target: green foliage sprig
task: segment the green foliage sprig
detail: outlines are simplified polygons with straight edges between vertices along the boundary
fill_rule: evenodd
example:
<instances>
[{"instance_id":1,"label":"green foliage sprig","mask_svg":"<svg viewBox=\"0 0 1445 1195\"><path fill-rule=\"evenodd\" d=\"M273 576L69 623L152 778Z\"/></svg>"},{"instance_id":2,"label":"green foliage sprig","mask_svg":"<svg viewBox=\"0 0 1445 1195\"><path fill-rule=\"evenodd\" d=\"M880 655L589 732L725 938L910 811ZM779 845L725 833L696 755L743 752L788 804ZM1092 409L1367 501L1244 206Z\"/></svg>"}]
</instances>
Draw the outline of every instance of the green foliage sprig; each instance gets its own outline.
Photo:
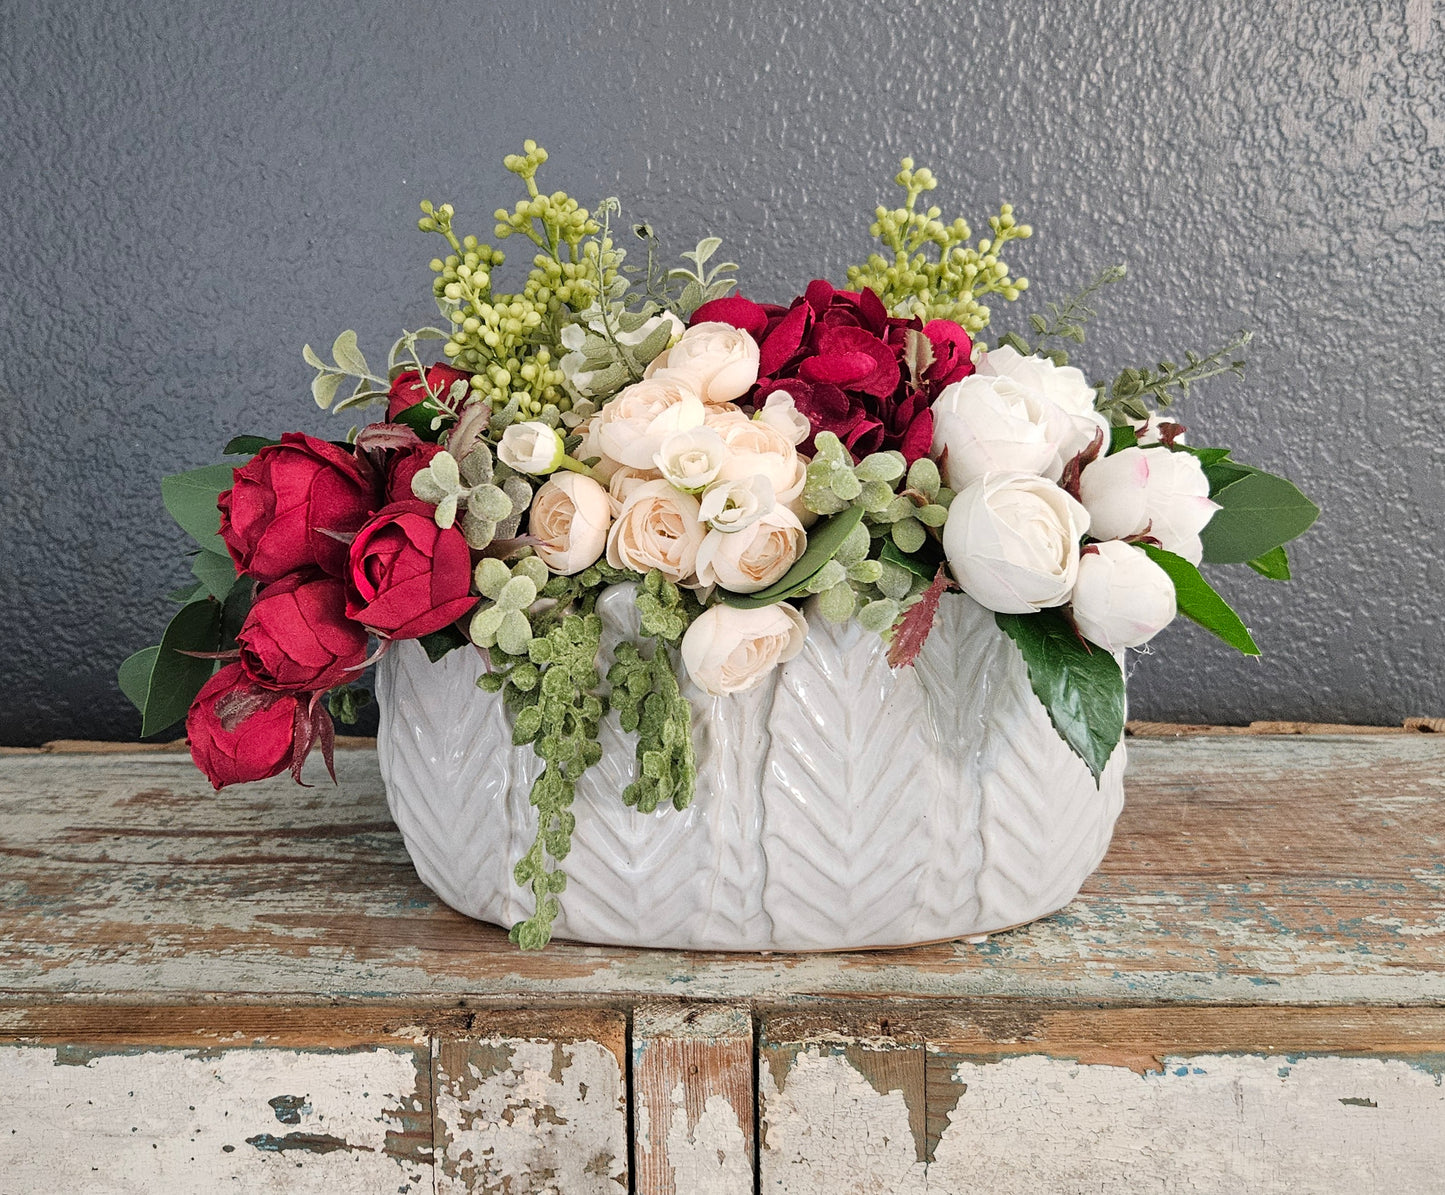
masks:
<instances>
[{"instance_id":1,"label":"green foliage sprig","mask_svg":"<svg viewBox=\"0 0 1445 1195\"><path fill-rule=\"evenodd\" d=\"M1049 347L1051 341L1066 340L1080 345L1084 343L1086 324L1097 315L1097 309L1090 304L1093 297L1105 287L1121 281L1126 277L1126 265L1118 264L1107 268L1081 290L1070 296L1062 303L1046 303L1044 314L1034 313L1028 317L1035 338L1031 341L1011 331L1000 338L999 345L1012 347L1022 355L1042 354L1060 366L1068 365L1068 352L1061 346Z\"/></svg>"},{"instance_id":2,"label":"green foliage sprig","mask_svg":"<svg viewBox=\"0 0 1445 1195\"><path fill-rule=\"evenodd\" d=\"M1098 387L1100 396L1095 405L1117 426L1136 420L1148 419L1152 412L1146 400L1152 399L1158 408L1167 408L1178 398L1187 398L1193 384L1227 372L1243 378L1245 360L1234 355L1252 341L1252 332L1239 331L1226 345L1203 357L1192 351L1186 352L1183 366L1167 360L1159 362L1156 368L1128 368L1121 371L1112 382Z\"/></svg>"}]
</instances>

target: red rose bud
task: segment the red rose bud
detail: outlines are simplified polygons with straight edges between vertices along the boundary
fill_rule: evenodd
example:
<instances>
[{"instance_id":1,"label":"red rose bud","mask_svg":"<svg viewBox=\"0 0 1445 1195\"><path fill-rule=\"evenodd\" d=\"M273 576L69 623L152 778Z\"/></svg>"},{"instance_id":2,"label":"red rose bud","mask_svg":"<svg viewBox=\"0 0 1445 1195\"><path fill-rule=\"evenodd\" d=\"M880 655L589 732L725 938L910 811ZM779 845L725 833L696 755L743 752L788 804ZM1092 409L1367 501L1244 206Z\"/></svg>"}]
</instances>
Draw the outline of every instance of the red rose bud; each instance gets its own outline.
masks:
<instances>
[{"instance_id":1,"label":"red rose bud","mask_svg":"<svg viewBox=\"0 0 1445 1195\"><path fill-rule=\"evenodd\" d=\"M437 454L443 450L442 445L418 441L414 446L394 452L387 467L386 498L388 503L413 501L412 481L416 474L426 468Z\"/></svg>"},{"instance_id":2,"label":"red rose bud","mask_svg":"<svg viewBox=\"0 0 1445 1195\"><path fill-rule=\"evenodd\" d=\"M470 550L457 527L438 528L430 505L415 500L395 502L381 511L359 531L350 548L347 615L382 636L397 639L415 639L448 626L472 610L479 600L469 593L472 573Z\"/></svg>"},{"instance_id":3,"label":"red rose bud","mask_svg":"<svg viewBox=\"0 0 1445 1195\"><path fill-rule=\"evenodd\" d=\"M229 785L268 778L286 770L293 762L296 715L308 705L308 697L262 689L247 676L240 663L233 663L221 669L203 686L187 713L187 735L193 761L217 790Z\"/></svg>"},{"instance_id":4,"label":"red rose bud","mask_svg":"<svg viewBox=\"0 0 1445 1195\"><path fill-rule=\"evenodd\" d=\"M440 363L429 367L426 372L426 386L422 385L421 375L415 370L403 371L392 381L388 395L387 422L395 422L400 413L425 400L431 395L446 397L455 381L469 380L470 374Z\"/></svg>"},{"instance_id":5,"label":"red rose bud","mask_svg":"<svg viewBox=\"0 0 1445 1195\"><path fill-rule=\"evenodd\" d=\"M312 692L323 691L355 678L367 655L368 634L363 626L347 618L345 586L341 580L318 573L292 575L262 589L237 635L241 663L250 679L271 689Z\"/></svg>"},{"instance_id":6,"label":"red rose bud","mask_svg":"<svg viewBox=\"0 0 1445 1195\"><path fill-rule=\"evenodd\" d=\"M294 571L315 567L338 577L345 572L347 549L345 537L356 531L378 506L377 479L370 465L348 449L299 433L286 433L279 444L262 448L248 465L235 470L233 488L219 496L220 534L239 570L263 583L273 582Z\"/></svg>"}]
</instances>

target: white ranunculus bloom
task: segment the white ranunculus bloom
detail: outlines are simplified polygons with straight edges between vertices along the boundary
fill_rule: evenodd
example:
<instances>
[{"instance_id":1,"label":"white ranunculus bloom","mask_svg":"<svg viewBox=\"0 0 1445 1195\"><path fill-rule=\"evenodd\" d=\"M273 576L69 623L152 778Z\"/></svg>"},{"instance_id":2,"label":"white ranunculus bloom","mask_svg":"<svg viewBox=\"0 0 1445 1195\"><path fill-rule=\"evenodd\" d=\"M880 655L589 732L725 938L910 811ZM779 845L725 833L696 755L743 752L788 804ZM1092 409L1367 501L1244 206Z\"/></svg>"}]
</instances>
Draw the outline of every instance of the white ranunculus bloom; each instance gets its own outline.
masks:
<instances>
[{"instance_id":1,"label":"white ranunculus bloom","mask_svg":"<svg viewBox=\"0 0 1445 1195\"><path fill-rule=\"evenodd\" d=\"M953 575L964 591L988 609L1006 613L1028 613L1067 602L1074 585L1079 562L1080 539L1089 529L1089 512L1060 487L1040 475L1015 472L988 474L961 490L950 507L942 541Z\"/></svg>"},{"instance_id":2,"label":"white ranunculus bloom","mask_svg":"<svg viewBox=\"0 0 1445 1195\"><path fill-rule=\"evenodd\" d=\"M650 364L645 377L665 375L683 379L709 405L733 401L745 395L758 379L759 347L749 334L729 324L718 322L703 322L688 328L673 346Z\"/></svg>"},{"instance_id":3,"label":"white ranunculus bloom","mask_svg":"<svg viewBox=\"0 0 1445 1195\"><path fill-rule=\"evenodd\" d=\"M1095 431L1094 425L1068 413L1038 392L1010 378L975 374L944 388L933 405L934 425L932 456L940 459L947 484L957 491L989 472L1029 472L1058 481L1067 460L1087 446Z\"/></svg>"},{"instance_id":4,"label":"white ranunculus bloom","mask_svg":"<svg viewBox=\"0 0 1445 1195\"><path fill-rule=\"evenodd\" d=\"M782 505L789 505L801 494L806 478L806 467L788 436L771 424L751 419L740 413L717 414L710 412L706 424L720 435L730 452L718 475L719 480L744 480L759 474L767 477L773 488L776 501Z\"/></svg>"},{"instance_id":5,"label":"white ranunculus bloom","mask_svg":"<svg viewBox=\"0 0 1445 1195\"><path fill-rule=\"evenodd\" d=\"M602 406L598 416L597 441L603 453L619 463L637 468L653 468L655 455L668 435L676 431L703 425L707 411L694 390L677 378L654 377L631 385Z\"/></svg>"},{"instance_id":6,"label":"white ranunculus bloom","mask_svg":"<svg viewBox=\"0 0 1445 1195\"><path fill-rule=\"evenodd\" d=\"M502 463L519 472L534 475L543 475L555 472L566 453L562 434L543 422L524 422L509 425L497 447L497 456Z\"/></svg>"},{"instance_id":7,"label":"white ranunculus bloom","mask_svg":"<svg viewBox=\"0 0 1445 1195\"><path fill-rule=\"evenodd\" d=\"M700 518L711 530L723 533L737 532L749 526L774 508L775 498L771 483L763 474L756 474L749 478L714 482L705 489L700 498Z\"/></svg>"},{"instance_id":8,"label":"white ranunculus bloom","mask_svg":"<svg viewBox=\"0 0 1445 1195\"><path fill-rule=\"evenodd\" d=\"M610 528L607 545L607 561L615 568L626 568L644 574L655 568L673 583L689 582L694 578L698 550L706 533L698 515L698 501L691 496L678 491L664 480L643 482L632 490Z\"/></svg>"},{"instance_id":9,"label":"white ranunculus bloom","mask_svg":"<svg viewBox=\"0 0 1445 1195\"><path fill-rule=\"evenodd\" d=\"M742 529L728 533L710 529L698 551L696 568L698 583L703 586L718 585L734 593L754 593L780 580L802 553L806 544L806 535L798 517L784 506L777 506Z\"/></svg>"},{"instance_id":10,"label":"white ranunculus bloom","mask_svg":"<svg viewBox=\"0 0 1445 1195\"><path fill-rule=\"evenodd\" d=\"M808 627L801 613L784 601L748 611L720 604L708 608L690 625L683 638L680 653L689 677L698 687L715 697L749 690L762 682L773 669L796 656L803 649Z\"/></svg>"},{"instance_id":11,"label":"white ranunculus bloom","mask_svg":"<svg viewBox=\"0 0 1445 1195\"><path fill-rule=\"evenodd\" d=\"M667 437L654 457L654 463L662 477L677 488L690 493L698 493L715 480L728 455L728 447L715 431L706 427L695 427L673 433Z\"/></svg>"},{"instance_id":12,"label":"white ranunculus bloom","mask_svg":"<svg viewBox=\"0 0 1445 1195\"><path fill-rule=\"evenodd\" d=\"M1100 459L1085 467L1080 478L1080 496L1090 513L1092 534L1098 539L1122 539L1146 533L1165 549L1197 565L1202 557L1201 532L1219 506L1209 498L1209 482L1195 456L1162 448L1145 449L1133 447Z\"/></svg>"},{"instance_id":13,"label":"white ranunculus bloom","mask_svg":"<svg viewBox=\"0 0 1445 1195\"><path fill-rule=\"evenodd\" d=\"M1145 643L1172 621L1177 611L1174 584L1164 570L1139 548L1116 539L1092 545L1081 557L1072 598L1072 612L1079 630L1087 639L1112 653Z\"/></svg>"},{"instance_id":14,"label":"white ranunculus bloom","mask_svg":"<svg viewBox=\"0 0 1445 1195\"><path fill-rule=\"evenodd\" d=\"M572 472L563 472L553 476L537 490L529 511L529 532L540 541L535 547L536 553L552 572L562 575L572 575L593 564L603 554L612 517L608 493L593 479Z\"/></svg>"},{"instance_id":15,"label":"white ranunculus bloom","mask_svg":"<svg viewBox=\"0 0 1445 1195\"><path fill-rule=\"evenodd\" d=\"M807 417L797 410L793 396L784 390L775 390L768 394L763 406L754 414L754 419L772 426L788 437L795 446L800 445L812 434L812 427Z\"/></svg>"}]
</instances>

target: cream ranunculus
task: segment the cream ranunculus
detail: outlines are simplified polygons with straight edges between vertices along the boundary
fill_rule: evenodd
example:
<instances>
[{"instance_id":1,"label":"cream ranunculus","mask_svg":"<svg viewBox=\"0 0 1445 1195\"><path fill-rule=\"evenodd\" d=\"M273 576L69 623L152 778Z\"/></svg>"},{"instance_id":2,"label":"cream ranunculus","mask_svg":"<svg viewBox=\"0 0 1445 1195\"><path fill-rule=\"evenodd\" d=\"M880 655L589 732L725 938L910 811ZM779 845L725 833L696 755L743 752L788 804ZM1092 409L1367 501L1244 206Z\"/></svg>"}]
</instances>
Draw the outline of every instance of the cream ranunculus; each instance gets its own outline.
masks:
<instances>
[{"instance_id":1,"label":"cream ranunculus","mask_svg":"<svg viewBox=\"0 0 1445 1195\"><path fill-rule=\"evenodd\" d=\"M688 328L674 345L648 367L647 377L670 376L684 380L707 404L730 402L746 395L758 378L759 346L749 334L729 324L717 322L703 322Z\"/></svg>"},{"instance_id":2,"label":"cream ranunculus","mask_svg":"<svg viewBox=\"0 0 1445 1195\"><path fill-rule=\"evenodd\" d=\"M713 531L724 533L738 532L751 525L774 508L775 500L771 484L766 475L756 474L749 478L726 481L715 481L703 491L700 500L700 519Z\"/></svg>"},{"instance_id":3,"label":"cream ranunculus","mask_svg":"<svg viewBox=\"0 0 1445 1195\"><path fill-rule=\"evenodd\" d=\"M731 452L718 474L718 480L745 480L754 475L766 476L773 488L775 499L780 505L789 505L801 494L806 478L806 466L802 464L796 447L782 431L768 423L733 414L717 415L709 413L706 425L718 433Z\"/></svg>"},{"instance_id":4,"label":"cream ranunculus","mask_svg":"<svg viewBox=\"0 0 1445 1195\"><path fill-rule=\"evenodd\" d=\"M1166 572L1139 548L1115 539L1093 545L1081 556L1072 601L1073 616L1081 635L1111 653L1143 644L1170 623L1176 615L1175 587Z\"/></svg>"},{"instance_id":5,"label":"cream ranunculus","mask_svg":"<svg viewBox=\"0 0 1445 1195\"><path fill-rule=\"evenodd\" d=\"M664 480L644 482L632 490L608 533L607 560L614 568L625 568L645 574L655 568L673 583L692 581L695 573L697 557L705 532L698 516L698 501L691 496L678 491Z\"/></svg>"},{"instance_id":6,"label":"cream ranunculus","mask_svg":"<svg viewBox=\"0 0 1445 1195\"><path fill-rule=\"evenodd\" d=\"M552 572L563 575L572 575L593 564L603 553L612 516L608 493L593 479L572 472L564 472L553 476L537 490L529 510L529 532L540 541L535 547L536 553Z\"/></svg>"},{"instance_id":7,"label":"cream ranunculus","mask_svg":"<svg viewBox=\"0 0 1445 1195\"><path fill-rule=\"evenodd\" d=\"M1135 446L1094 461L1082 471L1079 496L1091 515L1091 531L1098 539L1122 539L1145 533L1167 550L1197 565L1203 556L1200 534L1218 507L1209 497L1209 481L1193 454L1160 448L1142 449Z\"/></svg>"},{"instance_id":8,"label":"cream ranunculus","mask_svg":"<svg viewBox=\"0 0 1445 1195\"><path fill-rule=\"evenodd\" d=\"M756 420L770 424L784 434L796 446L804 442L812 433L812 427L807 417L797 410L793 396L784 390L775 390L768 394L763 406L753 415Z\"/></svg>"},{"instance_id":9,"label":"cream ranunculus","mask_svg":"<svg viewBox=\"0 0 1445 1195\"><path fill-rule=\"evenodd\" d=\"M748 611L720 604L708 608L688 627L681 644L681 656L689 677L700 689L715 697L749 690L761 683L774 668L796 656L803 649L808 627L801 613L784 601Z\"/></svg>"},{"instance_id":10,"label":"cream ranunculus","mask_svg":"<svg viewBox=\"0 0 1445 1195\"><path fill-rule=\"evenodd\" d=\"M584 463L593 460L597 462L591 466L594 476L605 484L619 467L620 463L608 456L602 448L598 432L602 414L598 412L584 421L576 430L581 439L573 454L576 459Z\"/></svg>"},{"instance_id":11,"label":"cream ranunculus","mask_svg":"<svg viewBox=\"0 0 1445 1195\"><path fill-rule=\"evenodd\" d=\"M934 425L932 456L941 459L947 485L958 490L990 472L1032 472L1058 481L1066 461L1088 444L1077 419L1040 394L1007 377L973 375L946 387L933 405Z\"/></svg>"},{"instance_id":12,"label":"cream ranunculus","mask_svg":"<svg viewBox=\"0 0 1445 1195\"><path fill-rule=\"evenodd\" d=\"M672 433L664 440L660 449L654 456L654 463L662 477L677 488L690 493L698 493L715 480L729 453L727 446L716 432L706 427L696 427Z\"/></svg>"},{"instance_id":13,"label":"cream ranunculus","mask_svg":"<svg viewBox=\"0 0 1445 1195\"><path fill-rule=\"evenodd\" d=\"M1089 512L1060 487L1040 475L1023 473L998 473L985 475L960 491L950 507L942 540L954 577L965 592L988 609L1006 613L1026 613L1066 603L1073 588L1079 564L1080 539L1089 529Z\"/></svg>"},{"instance_id":14,"label":"cream ranunculus","mask_svg":"<svg viewBox=\"0 0 1445 1195\"><path fill-rule=\"evenodd\" d=\"M661 480L661 473L655 469L636 469L630 466L615 466L608 483L608 488L613 518L617 516L633 492L643 484L653 481Z\"/></svg>"},{"instance_id":15,"label":"cream ranunculus","mask_svg":"<svg viewBox=\"0 0 1445 1195\"><path fill-rule=\"evenodd\" d=\"M785 507L777 506L742 529L729 532L708 530L697 555L696 571L699 584L705 586L716 584L734 593L752 593L763 589L781 579L801 554L806 544L806 535L798 517Z\"/></svg>"},{"instance_id":16,"label":"cream ranunculus","mask_svg":"<svg viewBox=\"0 0 1445 1195\"><path fill-rule=\"evenodd\" d=\"M525 422L509 425L497 447L497 456L502 463L519 472L534 475L550 474L559 467L565 454L564 437L556 430L543 422Z\"/></svg>"},{"instance_id":17,"label":"cream ranunculus","mask_svg":"<svg viewBox=\"0 0 1445 1195\"><path fill-rule=\"evenodd\" d=\"M655 456L665 439L673 432L703 425L706 413L703 403L691 387L676 378L656 377L630 385L603 406L598 414L597 442L604 454L619 463L637 468L653 468Z\"/></svg>"}]
</instances>

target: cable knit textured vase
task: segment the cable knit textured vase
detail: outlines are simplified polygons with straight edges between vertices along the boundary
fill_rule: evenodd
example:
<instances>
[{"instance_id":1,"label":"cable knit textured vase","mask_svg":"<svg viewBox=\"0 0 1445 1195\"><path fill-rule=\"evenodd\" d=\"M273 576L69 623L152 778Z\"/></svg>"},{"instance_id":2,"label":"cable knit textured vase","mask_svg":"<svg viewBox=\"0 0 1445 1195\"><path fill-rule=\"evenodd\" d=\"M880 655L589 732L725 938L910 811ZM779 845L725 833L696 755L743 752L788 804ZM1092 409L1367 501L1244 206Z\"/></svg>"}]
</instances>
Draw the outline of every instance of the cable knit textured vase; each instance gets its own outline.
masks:
<instances>
[{"instance_id":1,"label":"cable knit textured vase","mask_svg":"<svg viewBox=\"0 0 1445 1195\"><path fill-rule=\"evenodd\" d=\"M913 668L890 670L882 641L853 622L840 627L811 612L805 649L750 693L715 699L691 689L698 768L696 799L690 809L638 813L619 800L635 769L634 744L611 715L601 728L604 756L577 785L575 837L563 867L569 878L555 936L600 944L723 950L826 950L905 945L997 931L1047 915L1067 904L1102 858L1123 801L1124 747L1115 750L1099 786L1056 734L1030 688L1021 657L987 612L964 596L946 595L935 630ZM532 913L531 894L512 883L512 865L531 843L536 820L527 795L540 766L530 746L514 747L502 699L474 687L482 663L475 652L457 651L433 665L414 642L402 642L381 662L379 753L390 806L421 879L449 905L468 915L507 927ZM638 633L632 586L622 584L602 595L604 676L616 643Z\"/></svg>"}]
</instances>

